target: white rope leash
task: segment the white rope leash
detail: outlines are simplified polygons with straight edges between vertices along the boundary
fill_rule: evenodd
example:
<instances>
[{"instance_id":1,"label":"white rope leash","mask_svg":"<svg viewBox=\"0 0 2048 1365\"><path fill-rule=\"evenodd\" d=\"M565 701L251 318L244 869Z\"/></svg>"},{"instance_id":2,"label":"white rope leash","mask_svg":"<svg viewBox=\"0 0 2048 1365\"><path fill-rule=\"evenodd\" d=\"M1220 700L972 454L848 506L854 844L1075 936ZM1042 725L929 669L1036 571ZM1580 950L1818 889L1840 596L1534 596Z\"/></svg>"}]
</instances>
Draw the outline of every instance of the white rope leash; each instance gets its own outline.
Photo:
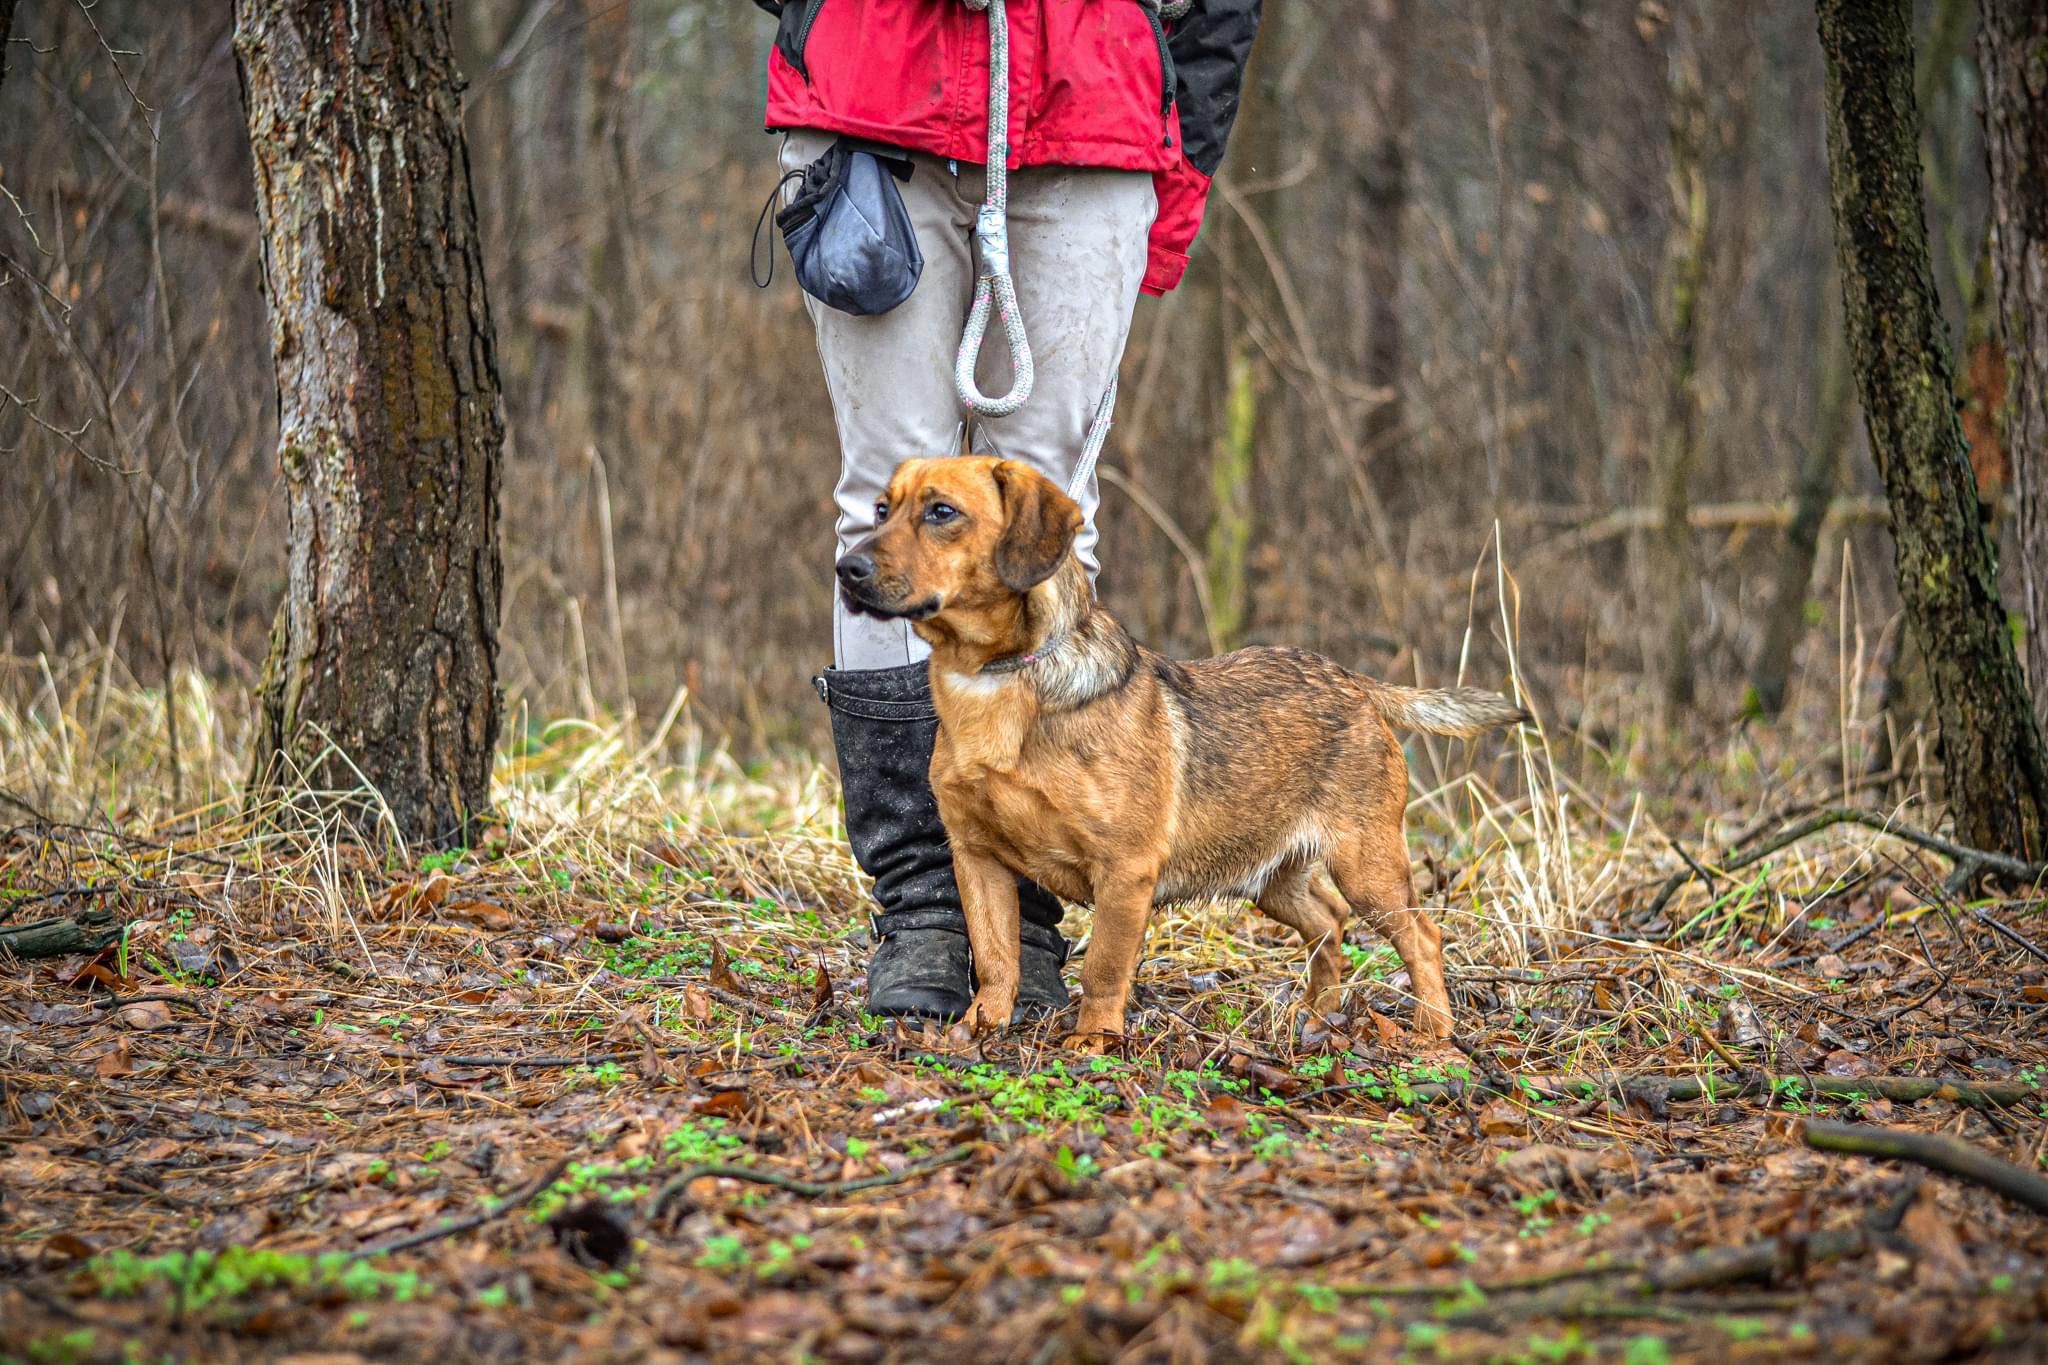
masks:
<instances>
[{"instance_id":1,"label":"white rope leash","mask_svg":"<svg viewBox=\"0 0 2048 1365\"><path fill-rule=\"evenodd\" d=\"M1007 229L1007 186L1009 63L1006 0L963 0L969 10L988 12L990 35L990 77L985 200L976 217L975 235L982 259L972 303L957 355L954 374L956 395L968 410L987 419L1012 415L1028 399L1035 384L1035 368L1009 264ZM1011 357L1012 381L1010 390L998 398L982 394L975 383L975 372L992 308L1000 318ZM1118 387L1113 374L1093 416L1068 494L1077 494L1094 470L1109 433ZM1180 19L1192 6L1193 0L1141 0L1165 19Z\"/></svg>"},{"instance_id":2,"label":"white rope leash","mask_svg":"<svg viewBox=\"0 0 2048 1365\"><path fill-rule=\"evenodd\" d=\"M990 63L985 200L977 215L975 233L982 261L969 314L956 359L954 375L956 394L964 406L981 417L1000 418L1015 412L1029 397L1035 382L1035 369L1009 265L1007 230L1007 186L1009 62L1006 0L964 0L970 10L986 9L989 17ZM1001 320L1011 358L1012 380L1009 392L996 398L982 394L975 383L975 372L992 305Z\"/></svg>"}]
</instances>

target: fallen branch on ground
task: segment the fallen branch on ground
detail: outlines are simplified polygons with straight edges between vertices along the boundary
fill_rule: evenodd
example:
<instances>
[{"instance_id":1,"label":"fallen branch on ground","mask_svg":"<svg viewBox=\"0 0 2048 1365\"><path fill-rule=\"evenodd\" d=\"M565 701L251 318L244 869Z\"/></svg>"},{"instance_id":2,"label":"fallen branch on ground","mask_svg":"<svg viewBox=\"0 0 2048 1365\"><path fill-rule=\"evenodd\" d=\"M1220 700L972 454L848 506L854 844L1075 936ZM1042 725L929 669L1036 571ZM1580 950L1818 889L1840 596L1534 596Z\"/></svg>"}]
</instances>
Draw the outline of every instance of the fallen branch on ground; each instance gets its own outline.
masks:
<instances>
[{"instance_id":1,"label":"fallen branch on ground","mask_svg":"<svg viewBox=\"0 0 2048 1365\"><path fill-rule=\"evenodd\" d=\"M75 916L45 919L20 925L0 926L0 952L25 960L97 952L120 937L121 928L114 923L112 912L105 910L89 910Z\"/></svg>"},{"instance_id":2,"label":"fallen branch on ground","mask_svg":"<svg viewBox=\"0 0 2048 1365\"><path fill-rule=\"evenodd\" d=\"M1723 874L1743 869L1800 840L1839 824L1854 824L1933 852L1952 861L1953 869L1945 884L1951 891L1961 888L1985 873L1992 873L2015 884L2033 885L2048 877L2048 864L2030 863L2007 855L1963 846L1913 827L1899 823L1876 811L1845 807L1825 809L1787 829L1748 852L1719 863L1716 870ZM1678 891L1700 875L1693 865L1667 879L1648 908L1647 918L1655 919Z\"/></svg>"},{"instance_id":3,"label":"fallen branch on ground","mask_svg":"<svg viewBox=\"0 0 2048 1365\"><path fill-rule=\"evenodd\" d=\"M435 1228L420 1231L382 1243L356 1250L351 1253L365 1258L407 1250L480 1227L526 1205L557 1181L573 1160L572 1156L564 1156L552 1164L540 1177L500 1203Z\"/></svg>"},{"instance_id":4,"label":"fallen branch on ground","mask_svg":"<svg viewBox=\"0 0 2048 1365\"><path fill-rule=\"evenodd\" d=\"M419 1052L408 1049L380 1049L378 1056L388 1059L421 1062L436 1062L449 1066L486 1068L517 1067L544 1069L576 1067L637 1061L645 1055L643 1051L630 1051L584 1054L540 1054L529 1056L491 1055L449 1055ZM704 1048L676 1047L657 1050L661 1057L685 1057L702 1055Z\"/></svg>"},{"instance_id":5,"label":"fallen branch on ground","mask_svg":"<svg viewBox=\"0 0 2048 1365\"><path fill-rule=\"evenodd\" d=\"M1919 1192L1918 1177L1908 1180L1896 1195L1856 1225L1817 1232L1807 1237L1775 1237L1735 1246L1711 1247L1671 1258L1629 1274L1625 1280L1597 1287L1578 1286L1503 1303L1478 1303L1444 1315L1446 1323L1477 1323L1498 1317L1615 1318L1664 1316L1674 1310L1671 1304L1657 1302L1656 1295L1689 1292L1760 1279L1774 1280L1799 1274L1809 1265L1860 1257L1868 1252L1878 1238L1895 1230Z\"/></svg>"},{"instance_id":6,"label":"fallen branch on ground","mask_svg":"<svg viewBox=\"0 0 2048 1365\"><path fill-rule=\"evenodd\" d=\"M814 1182L747 1167L715 1164L692 1167L671 1178L656 1194L650 1206L650 1217L658 1219L672 1202L681 1196L693 1181L709 1177L724 1178L765 1185L813 1198L836 1198L854 1192L899 1184L966 1159L975 1153L979 1144L963 1142L944 1153L909 1165L898 1171L870 1177L828 1182Z\"/></svg>"},{"instance_id":7,"label":"fallen branch on ground","mask_svg":"<svg viewBox=\"0 0 2048 1365\"><path fill-rule=\"evenodd\" d=\"M1298 1107L1312 1099L1343 1093L1378 1092L1379 1096L1400 1098L1403 1103L1430 1103L1487 1095L1540 1099L1586 1100L1604 1094L1625 1100L1637 1099L1653 1105L1704 1099L1717 1102L1766 1092L1785 1093L1794 1097L1879 1098L1906 1103L1932 1098L1976 1108L2012 1107L2048 1097L2042 1087L2021 1082L1983 1082L1954 1078L1877 1075L1857 1077L1747 1074L1741 1075L1670 1076L1652 1073L1605 1073L1582 1076L1516 1076L1491 1080L1428 1082L1404 1086L1385 1081L1352 1082L1309 1091L1288 1100L1289 1107Z\"/></svg>"},{"instance_id":8,"label":"fallen branch on ground","mask_svg":"<svg viewBox=\"0 0 2048 1365\"><path fill-rule=\"evenodd\" d=\"M1984 1186L2039 1213L2048 1214L2048 1180L1959 1138L1879 1126L1811 1120L1804 1127L1804 1141L1815 1150L1855 1154L1911 1162Z\"/></svg>"}]
</instances>

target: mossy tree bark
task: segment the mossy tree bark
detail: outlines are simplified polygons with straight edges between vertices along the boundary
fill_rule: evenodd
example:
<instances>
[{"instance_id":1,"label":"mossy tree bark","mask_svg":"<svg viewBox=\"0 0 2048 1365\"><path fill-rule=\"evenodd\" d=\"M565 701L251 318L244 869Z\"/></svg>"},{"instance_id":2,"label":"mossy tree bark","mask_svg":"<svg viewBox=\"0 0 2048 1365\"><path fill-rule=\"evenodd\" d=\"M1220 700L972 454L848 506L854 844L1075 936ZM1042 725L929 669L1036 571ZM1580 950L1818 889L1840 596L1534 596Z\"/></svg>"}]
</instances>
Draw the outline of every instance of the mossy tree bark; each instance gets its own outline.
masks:
<instances>
[{"instance_id":1,"label":"mossy tree bark","mask_svg":"<svg viewBox=\"0 0 2048 1365\"><path fill-rule=\"evenodd\" d=\"M1978 62L1984 85L1984 119L1992 188L1991 258L2010 383L2005 438L2012 459L2029 678L2038 720L2048 725L2048 9L2037 0L1982 0L1978 38Z\"/></svg>"},{"instance_id":2,"label":"mossy tree bark","mask_svg":"<svg viewBox=\"0 0 2048 1365\"><path fill-rule=\"evenodd\" d=\"M359 828L388 817L407 842L460 843L484 810L501 711L495 672L502 572L498 544L500 391L446 4L431 0L237 0L235 38L253 157L278 390L280 458L288 513L288 581L261 682L251 793L291 786L329 793Z\"/></svg>"},{"instance_id":3,"label":"mossy tree bark","mask_svg":"<svg viewBox=\"0 0 2048 1365\"><path fill-rule=\"evenodd\" d=\"M1935 295L1922 202L1909 0L1819 0L1819 30L1825 61L1830 173L1846 327L1871 445L1887 490L1899 587L1911 630L1927 664L1940 730L1940 750L1958 839L1977 847L2034 859L2043 853L2048 764L1997 588L1995 555L1981 525L1973 476L1955 409L1948 343Z\"/></svg>"}]
</instances>

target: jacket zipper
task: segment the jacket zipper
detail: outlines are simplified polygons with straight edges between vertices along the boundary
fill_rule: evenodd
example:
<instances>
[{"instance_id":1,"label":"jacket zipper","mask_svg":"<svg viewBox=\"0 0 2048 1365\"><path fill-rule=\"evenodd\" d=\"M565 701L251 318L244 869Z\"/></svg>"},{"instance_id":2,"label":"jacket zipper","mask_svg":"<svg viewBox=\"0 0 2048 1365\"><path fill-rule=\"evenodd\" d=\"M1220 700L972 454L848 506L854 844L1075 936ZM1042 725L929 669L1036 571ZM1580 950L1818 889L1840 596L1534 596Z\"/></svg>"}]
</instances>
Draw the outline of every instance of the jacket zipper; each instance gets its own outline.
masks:
<instances>
[{"instance_id":1,"label":"jacket zipper","mask_svg":"<svg viewBox=\"0 0 2048 1365\"><path fill-rule=\"evenodd\" d=\"M1139 0L1155 39L1162 72L1162 93L1161 112L1163 116L1171 110L1175 97L1175 67L1163 21L1155 4Z\"/></svg>"},{"instance_id":2,"label":"jacket zipper","mask_svg":"<svg viewBox=\"0 0 2048 1365\"><path fill-rule=\"evenodd\" d=\"M1138 0L1154 36L1160 61L1162 84L1161 116L1163 121L1170 115L1175 99L1176 74L1165 28L1156 5L1148 0ZM1167 133L1163 145L1171 146L1171 135Z\"/></svg>"},{"instance_id":3,"label":"jacket zipper","mask_svg":"<svg viewBox=\"0 0 2048 1365\"><path fill-rule=\"evenodd\" d=\"M826 0L804 0L806 7L795 37L795 45L800 66L808 80L807 46L812 28Z\"/></svg>"}]
</instances>

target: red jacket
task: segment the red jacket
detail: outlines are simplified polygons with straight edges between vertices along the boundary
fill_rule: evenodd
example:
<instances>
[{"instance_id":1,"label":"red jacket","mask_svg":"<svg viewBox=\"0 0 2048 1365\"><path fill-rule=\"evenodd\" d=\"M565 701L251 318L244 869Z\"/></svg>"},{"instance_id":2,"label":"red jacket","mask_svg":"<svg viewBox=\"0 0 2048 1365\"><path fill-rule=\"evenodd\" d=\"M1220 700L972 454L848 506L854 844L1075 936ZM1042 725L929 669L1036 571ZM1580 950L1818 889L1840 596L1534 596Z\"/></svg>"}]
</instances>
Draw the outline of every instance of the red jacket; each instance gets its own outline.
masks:
<instances>
[{"instance_id":1,"label":"red jacket","mask_svg":"<svg viewBox=\"0 0 2048 1365\"><path fill-rule=\"evenodd\" d=\"M1010 72L1009 167L1066 164L1153 172L1158 203L1143 289L1161 294L1178 284L1202 219L1206 196L1237 108L1244 66L1258 22L1260 0L1198 0L1186 17L1167 27L1146 0L1008 0ZM837 132L976 164L987 161L988 17L957 0L756 0L781 19L769 61L766 125L770 130L801 128Z\"/></svg>"}]
</instances>

